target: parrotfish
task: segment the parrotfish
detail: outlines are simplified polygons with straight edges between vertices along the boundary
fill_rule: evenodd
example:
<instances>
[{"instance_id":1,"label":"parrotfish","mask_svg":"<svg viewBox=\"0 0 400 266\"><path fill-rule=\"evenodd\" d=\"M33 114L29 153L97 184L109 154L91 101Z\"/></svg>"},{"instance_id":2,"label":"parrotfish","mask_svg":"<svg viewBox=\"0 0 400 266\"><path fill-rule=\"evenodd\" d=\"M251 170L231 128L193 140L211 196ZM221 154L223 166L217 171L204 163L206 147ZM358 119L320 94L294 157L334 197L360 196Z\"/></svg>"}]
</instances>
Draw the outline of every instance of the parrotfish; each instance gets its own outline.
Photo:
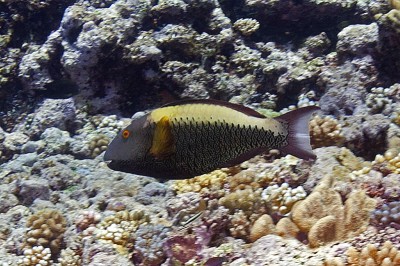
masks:
<instances>
[{"instance_id":1,"label":"parrotfish","mask_svg":"<svg viewBox=\"0 0 400 266\"><path fill-rule=\"evenodd\" d=\"M291 154L299 158L307 160L316 158L311 149L308 124L311 114L320 108L313 106L303 107L274 118L268 118L250 108L241 105L215 100L184 100L163 106L135 119L112 140L105 153L104 160L108 162L108 167L114 170L148 176L160 179L182 179L189 178L210 172L218 168L234 166L251 158L258 154L274 149L278 149L284 154Z\"/></svg>"}]
</instances>

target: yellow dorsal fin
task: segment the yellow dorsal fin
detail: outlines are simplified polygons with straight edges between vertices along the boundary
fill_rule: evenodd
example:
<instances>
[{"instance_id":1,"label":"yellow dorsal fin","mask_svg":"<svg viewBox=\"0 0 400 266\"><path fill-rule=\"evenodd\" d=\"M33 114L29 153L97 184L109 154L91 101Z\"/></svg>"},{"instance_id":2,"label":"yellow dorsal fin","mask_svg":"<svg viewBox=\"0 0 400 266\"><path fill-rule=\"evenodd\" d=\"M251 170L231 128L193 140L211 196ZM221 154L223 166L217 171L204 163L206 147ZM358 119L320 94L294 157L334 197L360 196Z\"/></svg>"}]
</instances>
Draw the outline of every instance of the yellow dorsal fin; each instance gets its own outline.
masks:
<instances>
[{"instance_id":1,"label":"yellow dorsal fin","mask_svg":"<svg viewBox=\"0 0 400 266\"><path fill-rule=\"evenodd\" d=\"M153 138L152 145L150 150L150 154L156 158L161 159L167 157L175 152L175 145L170 121L168 116L163 116L156 124L155 130Z\"/></svg>"}]
</instances>

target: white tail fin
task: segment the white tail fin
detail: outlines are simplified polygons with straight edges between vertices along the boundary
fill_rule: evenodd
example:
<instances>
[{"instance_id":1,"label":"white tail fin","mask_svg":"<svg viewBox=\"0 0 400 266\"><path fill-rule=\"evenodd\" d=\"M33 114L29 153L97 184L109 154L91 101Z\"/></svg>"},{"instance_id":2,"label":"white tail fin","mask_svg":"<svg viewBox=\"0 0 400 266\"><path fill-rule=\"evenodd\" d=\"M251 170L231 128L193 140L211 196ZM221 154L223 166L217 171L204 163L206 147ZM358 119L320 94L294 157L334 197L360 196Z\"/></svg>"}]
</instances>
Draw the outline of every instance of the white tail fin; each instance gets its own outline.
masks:
<instances>
[{"instance_id":1,"label":"white tail fin","mask_svg":"<svg viewBox=\"0 0 400 266\"><path fill-rule=\"evenodd\" d=\"M287 113L280 116L275 119L286 122L288 125L288 145L279 149L284 153L293 155L299 158L307 160L316 158L316 155L312 151L310 143L309 128L308 124L311 116L314 112L320 109L319 107L315 106L308 106Z\"/></svg>"}]
</instances>

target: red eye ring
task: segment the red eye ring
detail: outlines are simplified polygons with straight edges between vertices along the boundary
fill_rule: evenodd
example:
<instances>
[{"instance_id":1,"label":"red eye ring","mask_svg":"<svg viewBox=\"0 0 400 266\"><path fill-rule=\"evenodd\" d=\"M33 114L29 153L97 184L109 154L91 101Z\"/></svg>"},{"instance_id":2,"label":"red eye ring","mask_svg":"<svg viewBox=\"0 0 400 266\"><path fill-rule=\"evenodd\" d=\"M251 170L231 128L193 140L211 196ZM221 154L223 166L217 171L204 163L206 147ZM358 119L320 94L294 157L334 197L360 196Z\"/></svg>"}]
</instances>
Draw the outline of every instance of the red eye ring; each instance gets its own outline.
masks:
<instances>
[{"instance_id":1,"label":"red eye ring","mask_svg":"<svg viewBox=\"0 0 400 266\"><path fill-rule=\"evenodd\" d=\"M122 136L125 140L126 139L130 136L130 131L128 130L123 130L122 132Z\"/></svg>"}]
</instances>

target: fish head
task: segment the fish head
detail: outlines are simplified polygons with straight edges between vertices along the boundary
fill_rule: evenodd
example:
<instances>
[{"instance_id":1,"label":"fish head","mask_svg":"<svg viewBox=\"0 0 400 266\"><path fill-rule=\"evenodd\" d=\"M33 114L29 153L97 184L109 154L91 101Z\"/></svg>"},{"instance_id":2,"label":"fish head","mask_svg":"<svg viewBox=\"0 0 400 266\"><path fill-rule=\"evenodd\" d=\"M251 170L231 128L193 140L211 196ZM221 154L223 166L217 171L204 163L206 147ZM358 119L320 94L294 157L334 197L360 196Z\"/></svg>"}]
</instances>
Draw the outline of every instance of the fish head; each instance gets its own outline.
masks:
<instances>
[{"instance_id":1,"label":"fish head","mask_svg":"<svg viewBox=\"0 0 400 266\"><path fill-rule=\"evenodd\" d=\"M104 155L104 161L108 162L108 167L114 170L134 173L135 166L145 159L147 153L151 146L151 128L150 124L147 120L147 115L132 120L131 124L122 130L112 141L109 145Z\"/></svg>"}]
</instances>

